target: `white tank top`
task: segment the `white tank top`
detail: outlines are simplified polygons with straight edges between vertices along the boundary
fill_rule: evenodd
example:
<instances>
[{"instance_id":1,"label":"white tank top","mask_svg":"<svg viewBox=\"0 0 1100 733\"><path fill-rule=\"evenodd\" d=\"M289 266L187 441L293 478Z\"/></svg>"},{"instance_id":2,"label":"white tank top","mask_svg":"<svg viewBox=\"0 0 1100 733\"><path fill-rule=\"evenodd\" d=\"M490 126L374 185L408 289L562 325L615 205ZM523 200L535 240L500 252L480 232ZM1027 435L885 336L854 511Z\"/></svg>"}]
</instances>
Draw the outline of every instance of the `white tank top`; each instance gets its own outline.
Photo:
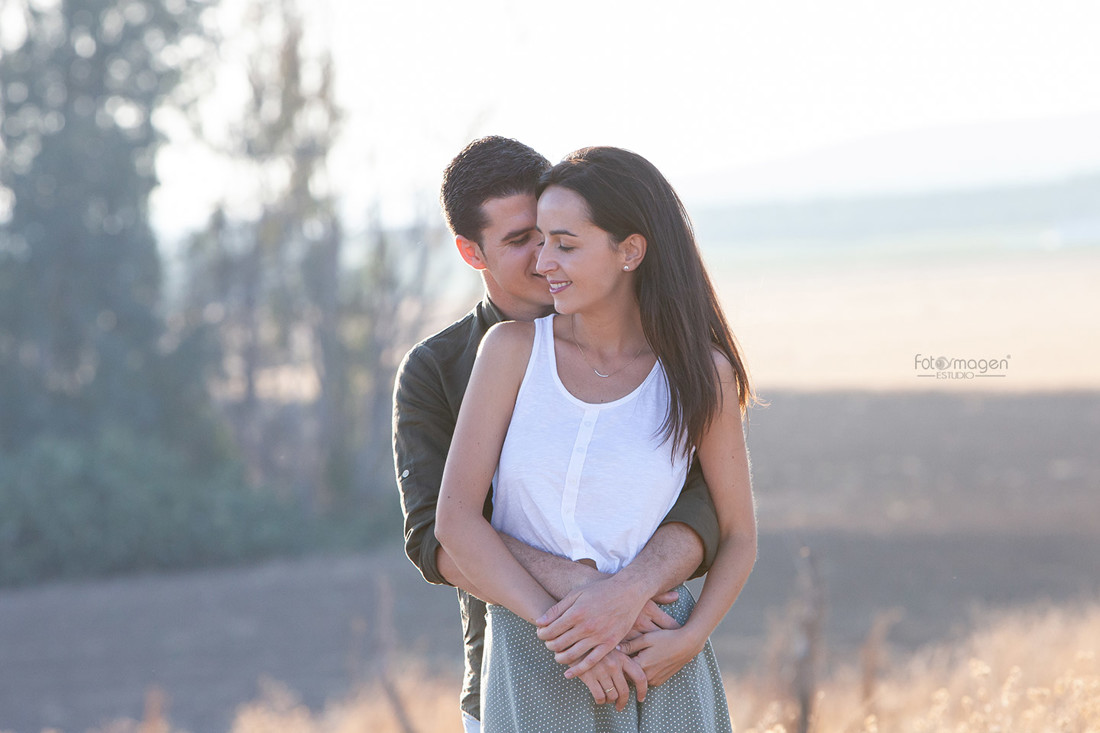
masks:
<instances>
[{"instance_id":1,"label":"white tank top","mask_svg":"<svg viewBox=\"0 0 1100 733\"><path fill-rule=\"evenodd\" d=\"M603 573L616 573L640 552L675 502L684 483L691 458L659 436L668 407L668 383L659 359L644 381L628 395L606 404L589 404L568 393L557 373L552 315L535 320L535 339L494 478L492 526L543 551L576 560L591 558Z\"/></svg>"}]
</instances>

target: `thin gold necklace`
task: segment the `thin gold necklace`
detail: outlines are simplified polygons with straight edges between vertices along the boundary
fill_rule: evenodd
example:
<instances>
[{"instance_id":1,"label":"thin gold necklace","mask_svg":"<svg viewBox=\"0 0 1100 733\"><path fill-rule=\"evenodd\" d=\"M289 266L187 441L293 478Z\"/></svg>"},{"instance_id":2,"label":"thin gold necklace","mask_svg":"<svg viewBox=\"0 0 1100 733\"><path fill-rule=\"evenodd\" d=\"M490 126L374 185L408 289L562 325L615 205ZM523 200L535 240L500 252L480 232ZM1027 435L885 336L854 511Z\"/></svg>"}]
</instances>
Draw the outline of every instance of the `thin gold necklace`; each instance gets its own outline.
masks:
<instances>
[{"instance_id":1,"label":"thin gold necklace","mask_svg":"<svg viewBox=\"0 0 1100 733\"><path fill-rule=\"evenodd\" d=\"M575 315L571 317L571 328L574 341L578 347L586 364L590 367L597 376L601 378L609 378L622 371L635 362L645 350L646 345L644 344L630 361L618 369L608 374L602 373L594 367L588 358L585 350L579 341L576 335L575 324Z\"/></svg>"}]
</instances>

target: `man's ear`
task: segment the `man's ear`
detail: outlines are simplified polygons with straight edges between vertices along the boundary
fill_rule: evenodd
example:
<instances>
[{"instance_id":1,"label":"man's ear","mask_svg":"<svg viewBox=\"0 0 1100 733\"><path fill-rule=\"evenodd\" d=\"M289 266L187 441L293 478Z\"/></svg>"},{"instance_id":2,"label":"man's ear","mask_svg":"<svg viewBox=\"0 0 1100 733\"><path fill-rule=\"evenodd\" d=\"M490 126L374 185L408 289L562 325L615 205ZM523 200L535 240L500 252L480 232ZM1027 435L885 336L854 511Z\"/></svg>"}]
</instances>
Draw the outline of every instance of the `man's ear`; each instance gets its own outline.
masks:
<instances>
[{"instance_id":1,"label":"man's ear","mask_svg":"<svg viewBox=\"0 0 1100 733\"><path fill-rule=\"evenodd\" d=\"M479 245L475 242L461 235L456 235L455 239L457 248L464 261L471 267L476 270L484 270L487 266L484 260L484 256Z\"/></svg>"},{"instance_id":2,"label":"man's ear","mask_svg":"<svg viewBox=\"0 0 1100 733\"><path fill-rule=\"evenodd\" d=\"M647 248L647 242L644 236L638 233L629 235L626 239L619 243L618 248L623 264L624 270L631 271L636 270L644 259Z\"/></svg>"}]
</instances>

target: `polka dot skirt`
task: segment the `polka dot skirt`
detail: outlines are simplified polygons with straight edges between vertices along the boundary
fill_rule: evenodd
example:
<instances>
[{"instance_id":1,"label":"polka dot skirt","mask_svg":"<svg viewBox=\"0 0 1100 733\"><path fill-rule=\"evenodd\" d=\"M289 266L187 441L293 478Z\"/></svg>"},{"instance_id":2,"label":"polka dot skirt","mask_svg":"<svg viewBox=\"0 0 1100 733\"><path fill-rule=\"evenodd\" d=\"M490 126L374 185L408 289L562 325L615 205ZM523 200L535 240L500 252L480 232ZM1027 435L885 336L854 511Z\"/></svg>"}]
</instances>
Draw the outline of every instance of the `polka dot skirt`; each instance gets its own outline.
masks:
<instances>
[{"instance_id":1,"label":"polka dot skirt","mask_svg":"<svg viewBox=\"0 0 1100 733\"><path fill-rule=\"evenodd\" d=\"M626 708L619 713L612 704L597 705L588 689L580 679L564 679L565 667L554 661L553 655L537 637L535 627L501 606L490 605L481 688L483 733L728 733L731 729L725 694L716 660L709 640L702 652L661 686L649 689L645 701L638 704L633 689ZM661 608L683 624L694 606L694 600L686 586L679 586L679 601Z\"/></svg>"}]
</instances>

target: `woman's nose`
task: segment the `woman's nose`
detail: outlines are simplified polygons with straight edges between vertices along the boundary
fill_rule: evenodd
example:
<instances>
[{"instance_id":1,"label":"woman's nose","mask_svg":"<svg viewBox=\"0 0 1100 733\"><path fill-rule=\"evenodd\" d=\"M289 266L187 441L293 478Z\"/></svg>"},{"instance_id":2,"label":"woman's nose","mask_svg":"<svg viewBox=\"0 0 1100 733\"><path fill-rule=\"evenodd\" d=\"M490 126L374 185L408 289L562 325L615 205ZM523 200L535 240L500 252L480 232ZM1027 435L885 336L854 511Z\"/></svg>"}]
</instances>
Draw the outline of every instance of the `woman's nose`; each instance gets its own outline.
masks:
<instances>
[{"instance_id":1,"label":"woman's nose","mask_svg":"<svg viewBox=\"0 0 1100 733\"><path fill-rule=\"evenodd\" d=\"M535 270L540 274L545 274L552 271L557 266L553 262L552 257L548 255L549 248L544 245L539 250Z\"/></svg>"}]
</instances>

